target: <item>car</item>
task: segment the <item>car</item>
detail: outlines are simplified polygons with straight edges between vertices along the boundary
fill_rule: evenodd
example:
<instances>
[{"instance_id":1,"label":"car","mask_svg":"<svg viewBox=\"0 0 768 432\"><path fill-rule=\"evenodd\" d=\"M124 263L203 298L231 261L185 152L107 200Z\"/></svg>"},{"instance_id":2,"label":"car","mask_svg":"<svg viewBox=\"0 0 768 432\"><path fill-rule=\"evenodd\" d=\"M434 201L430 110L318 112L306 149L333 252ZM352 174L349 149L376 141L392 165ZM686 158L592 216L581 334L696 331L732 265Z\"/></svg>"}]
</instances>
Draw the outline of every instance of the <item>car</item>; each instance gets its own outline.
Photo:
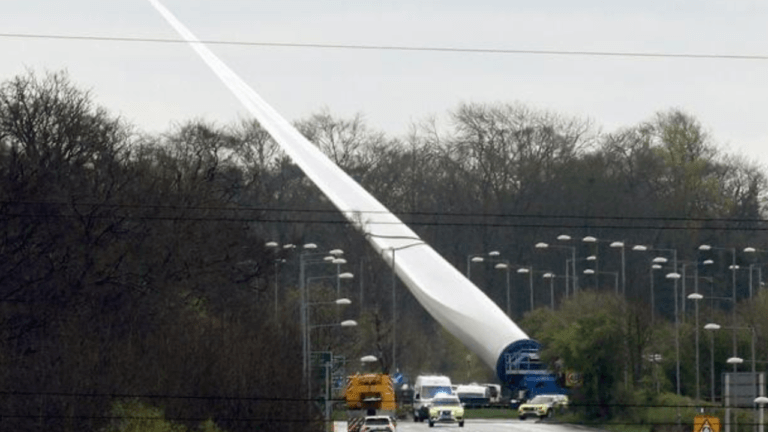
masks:
<instances>
[{"instance_id":1,"label":"car","mask_svg":"<svg viewBox=\"0 0 768 432\"><path fill-rule=\"evenodd\" d=\"M366 416L360 428L360 432L396 432L396 427L391 417L383 415L377 416Z\"/></svg>"},{"instance_id":2,"label":"car","mask_svg":"<svg viewBox=\"0 0 768 432\"><path fill-rule=\"evenodd\" d=\"M565 395L538 395L525 403L521 404L518 408L518 416L520 420L524 420L530 416L535 416L541 419L551 417L556 411L564 409L568 406L568 397Z\"/></svg>"},{"instance_id":3,"label":"car","mask_svg":"<svg viewBox=\"0 0 768 432\"><path fill-rule=\"evenodd\" d=\"M433 427L435 423L457 423L459 427L464 427L464 407L457 395L439 394L432 400L432 403L429 408L429 413L428 422L430 427Z\"/></svg>"}]
</instances>

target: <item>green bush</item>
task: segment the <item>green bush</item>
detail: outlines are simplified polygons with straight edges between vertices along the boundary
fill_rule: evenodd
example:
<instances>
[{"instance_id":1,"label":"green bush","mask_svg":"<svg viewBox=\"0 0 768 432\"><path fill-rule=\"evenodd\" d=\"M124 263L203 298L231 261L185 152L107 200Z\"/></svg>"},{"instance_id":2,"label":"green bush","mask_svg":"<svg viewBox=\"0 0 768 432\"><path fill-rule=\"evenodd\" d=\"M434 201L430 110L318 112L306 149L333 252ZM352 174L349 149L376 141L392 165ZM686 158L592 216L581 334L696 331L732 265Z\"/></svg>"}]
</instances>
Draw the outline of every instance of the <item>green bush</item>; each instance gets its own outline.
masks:
<instances>
[{"instance_id":1,"label":"green bush","mask_svg":"<svg viewBox=\"0 0 768 432\"><path fill-rule=\"evenodd\" d=\"M133 400L121 401L114 403L110 413L113 420L103 432L191 432L186 426L172 423L165 418L164 412L161 408L153 407L135 399ZM218 428L212 420L208 419L196 429L202 432L224 432L222 429Z\"/></svg>"}]
</instances>

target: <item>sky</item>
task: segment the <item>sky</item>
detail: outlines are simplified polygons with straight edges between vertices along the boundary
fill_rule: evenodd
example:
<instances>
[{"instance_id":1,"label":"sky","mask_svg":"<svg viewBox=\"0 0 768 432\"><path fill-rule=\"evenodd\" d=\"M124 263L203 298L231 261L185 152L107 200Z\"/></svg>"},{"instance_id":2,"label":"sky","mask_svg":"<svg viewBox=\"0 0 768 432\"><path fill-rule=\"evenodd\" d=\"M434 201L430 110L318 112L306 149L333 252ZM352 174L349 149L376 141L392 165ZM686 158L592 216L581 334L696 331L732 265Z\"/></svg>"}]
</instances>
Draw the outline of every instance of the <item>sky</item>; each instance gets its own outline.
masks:
<instances>
[{"instance_id":1,"label":"sky","mask_svg":"<svg viewBox=\"0 0 768 432\"><path fill-rule=\"evenodd\" d=\"M720 149L768 167L768 2L757 0L654 0L638 1L517 0L256 0L161 0L201 40L299 44L430 47L479 49L761 56L765 59L699 58L375 50L213 44L212 50L288 120L299 120L324 109L341 118L362 114L370 127L399 137L413 124L434 116L441 118L462 103L517 103L569 117L588 119L606 132L639 124L661 111L681 109L698 118ZM90 91L96 103L148 133L160 133L194 118L226 126L248 117L247 113L189 46L179 43L17 37L13 35L180 39L147 0L5 0L0 18L0 82L26 72L66 71L77 86Z\"/></svg>"}]
</instances>

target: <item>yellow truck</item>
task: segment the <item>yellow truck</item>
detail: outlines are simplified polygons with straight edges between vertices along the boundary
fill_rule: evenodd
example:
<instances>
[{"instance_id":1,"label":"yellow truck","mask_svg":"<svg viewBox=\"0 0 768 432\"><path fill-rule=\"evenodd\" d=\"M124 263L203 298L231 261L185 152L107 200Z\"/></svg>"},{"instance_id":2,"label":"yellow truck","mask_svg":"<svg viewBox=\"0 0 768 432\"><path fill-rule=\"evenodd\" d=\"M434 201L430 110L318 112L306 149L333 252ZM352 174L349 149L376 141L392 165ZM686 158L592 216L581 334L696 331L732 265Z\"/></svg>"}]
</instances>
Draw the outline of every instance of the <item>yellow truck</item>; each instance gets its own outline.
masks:
<instances>
[{"instance_id":1,"label":"yellow truck","mask_svg":"<svg viewBox=\"0 0 768 432\"><path fill-rule=\"evenodd\" d=\"M393 383L389 375L370 373L368 374L357 374L348 377L344 396L347 407L348 417L348 432L359 432L366 416L389 416L393 422L396 421L396 401Z\"/></svg>"}]
</instances>

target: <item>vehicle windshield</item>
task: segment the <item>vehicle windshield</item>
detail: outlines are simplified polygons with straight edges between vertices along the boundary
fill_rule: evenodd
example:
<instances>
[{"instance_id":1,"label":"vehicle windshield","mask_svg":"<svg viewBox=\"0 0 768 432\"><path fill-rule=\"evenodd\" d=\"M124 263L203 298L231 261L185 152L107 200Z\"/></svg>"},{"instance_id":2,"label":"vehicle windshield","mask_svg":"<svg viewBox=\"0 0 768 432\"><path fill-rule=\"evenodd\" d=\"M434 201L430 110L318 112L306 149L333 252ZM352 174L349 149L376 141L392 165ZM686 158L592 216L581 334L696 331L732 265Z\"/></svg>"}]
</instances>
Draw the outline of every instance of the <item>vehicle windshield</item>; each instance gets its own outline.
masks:
<instances>
[{"instance_id":1,"label":"vehicle windshield","mask_svg":"<svg viewBox=\"0 0 768 432\"><path fill-rule=\"evenodd\" d=\"M422 395L420 396L424 399L431 399L435 397L435 395L439 393L450 394L452 393L450 386L424 386L422 390Z\"/></svg>"},{"instance_id":2,"label":"vehicle windshield","mask_svg":"<svg viewBox=\"0 0 768 432\"><path fill-rule=\"evenodd\" d=\"M528 403L531 404L545 404L550 403L554 401L554 398L549 396L536 396Z\"/></svg>"},{"instance_id":3,"label":"vehicle windshield","mask_svg":"<svg viewBox=\"0 0 768 432\"><path fill-rule=\"evenodd\" d=\"M457 405L461 402L456 398L439 398L441 399L437 399L433 400L433 405L438 406L446 406Z\"/></svg>"},{"instance_id":4,"label":"vehicle windshield","mask_svg":"<svg viewBox=\"0 0 768 432\"><path fill-rule=\"evenodd\" d=\"M385 418L369 418L364 421L368 425L389 425L389 419Z\"/></svg>"}]
</instances>

